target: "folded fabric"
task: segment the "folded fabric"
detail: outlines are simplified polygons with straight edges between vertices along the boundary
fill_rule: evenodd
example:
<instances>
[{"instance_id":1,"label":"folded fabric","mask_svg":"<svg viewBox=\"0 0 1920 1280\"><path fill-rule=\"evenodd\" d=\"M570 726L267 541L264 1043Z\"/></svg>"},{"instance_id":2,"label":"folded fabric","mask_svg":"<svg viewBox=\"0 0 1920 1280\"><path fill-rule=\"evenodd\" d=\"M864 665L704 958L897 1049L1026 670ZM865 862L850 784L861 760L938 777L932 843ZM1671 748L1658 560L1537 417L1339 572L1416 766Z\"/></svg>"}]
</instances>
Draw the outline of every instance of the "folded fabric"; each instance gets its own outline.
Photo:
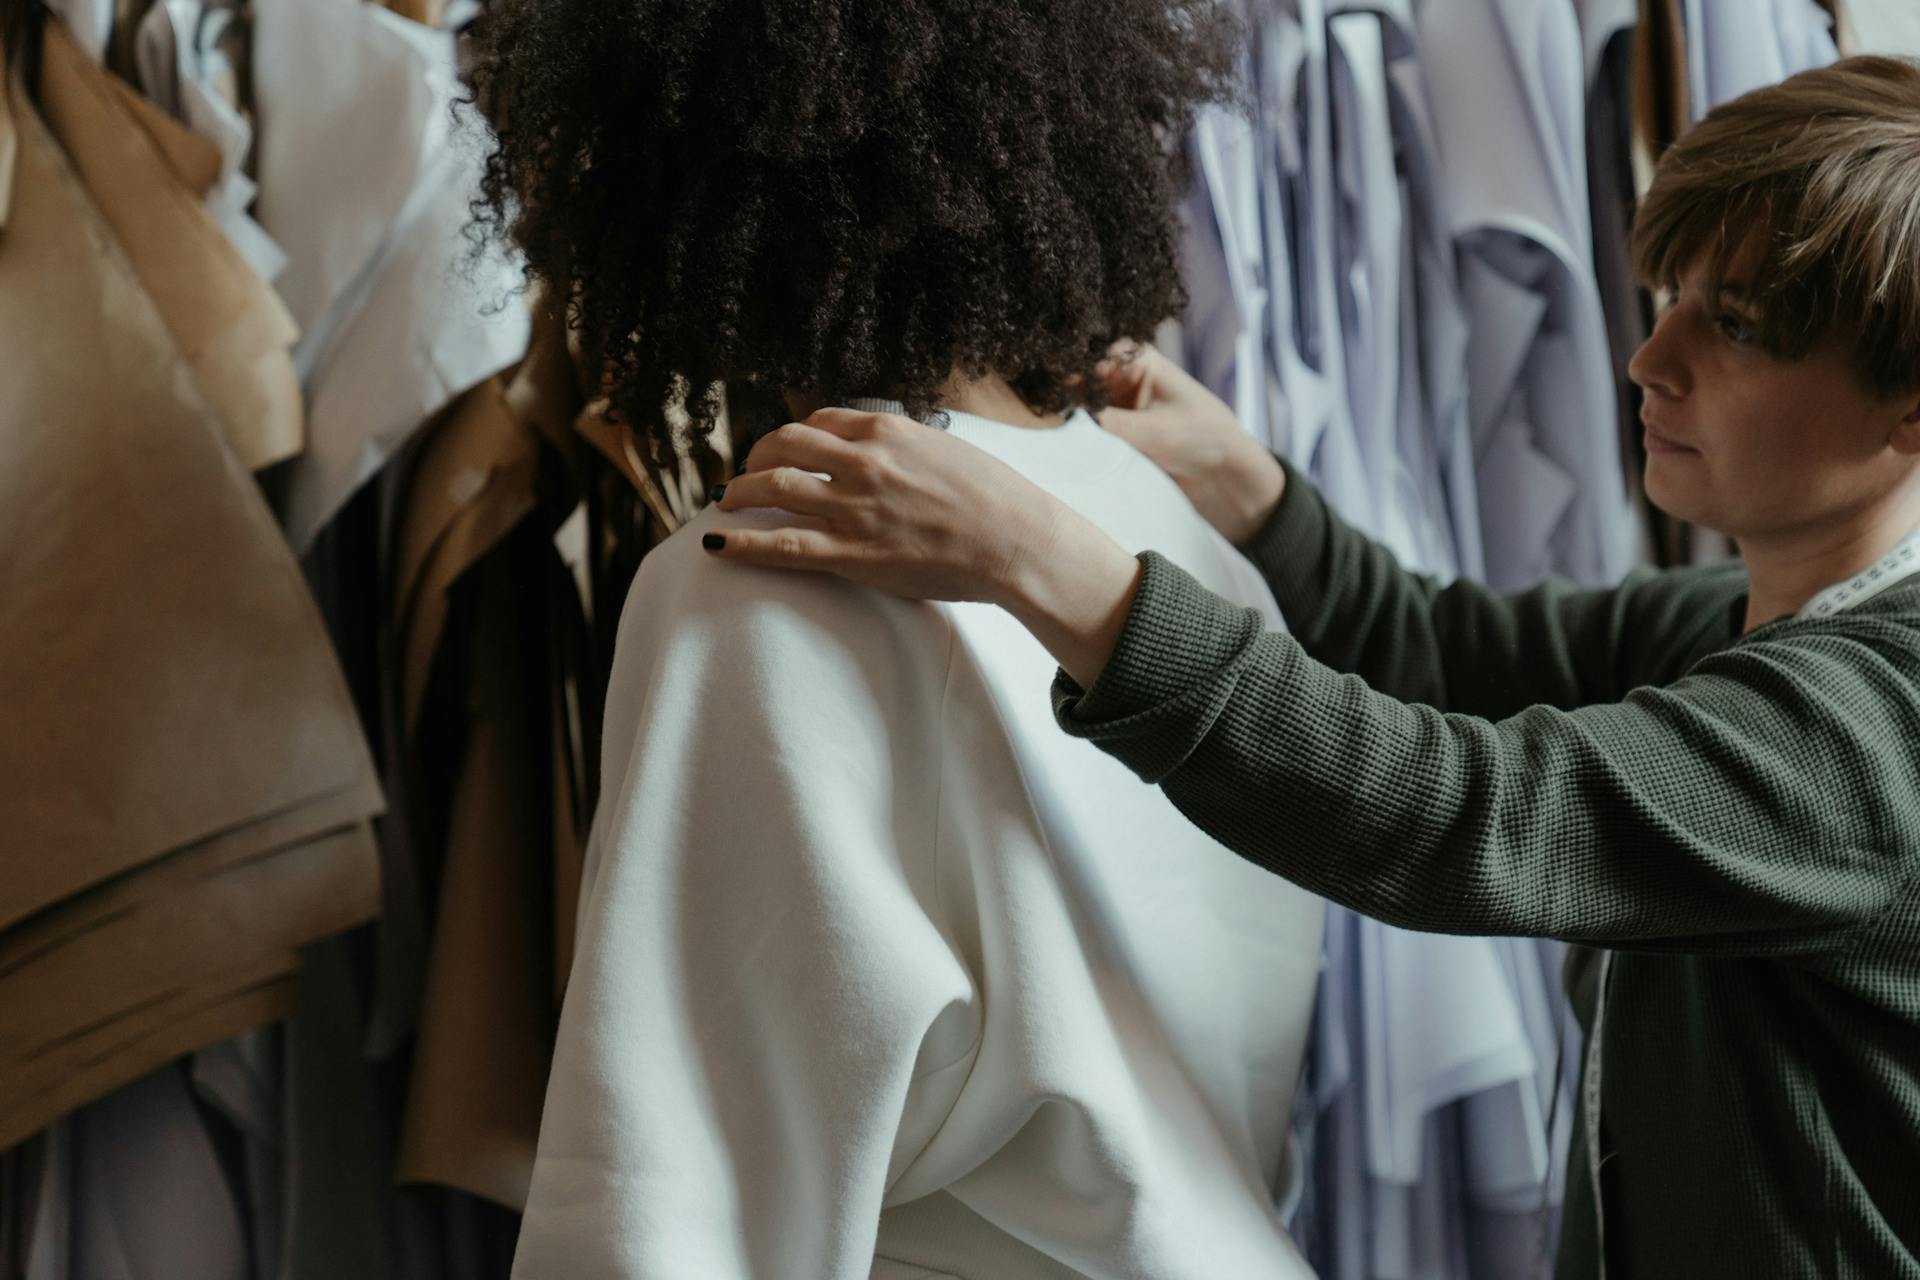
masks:
<instances>
[{"instance_id":1,"label":"folded fabric","mask_svg":"<svg viewBox=\"0 0 1920 1280\"><path fill-rule=\"evenodd\" d=\"M260 494L220 439L218 422L131 264L36 114L15 91L5 98L20 139L12 215L0 246L0 348L9 351L12 376L0 381L0 696L13 731L0 736L0 811L8 815L8 874L0 885L0 928L182 848L370 781L371 762L323 623ZM361 818L378 806L364 791Z\"/></svg>"},{"instance_id":2,"label":"folded fabric","mask_svg":"<svg viewBox=\"0 0 1920 1280\"><path fill-rule=\"evenodd\" d=\"M353 824L380 807L380 791L371 778L363 778L348 788L277 814L270 815L183 848L162 859L92 887L43 910L0 934L0 982L41 954L65 945L77 936L138 908L153 898L214 876L233 866L301 844Z\"/></svg>"},{"instance_id":3,"label":"folded fabric","mask_svg":"<svg viewBox=\"0 0 1920 1280\"><path fill-rule=\"evenodd\" d=\"M365 824L356 824L173 886L9 967L0 978L0 1071L38 1057L53 1046L217 973L257 966L262 960L363 922L377 914L377 851Z\"/></svg>"},{"instance_id":4,"label":"folded fabric","mask_svg":"<svg viewBox=\"0 0 1920 1280\"><path fill-rule=\"evenodd\" d=\"M296 956L289 952L259 970L215 979L148 1006L136 1015L93 1031L34 1061L31 1068L0 1070L0 1149L11 1147L88 1102L176 1057L286 1016L291 1011Z\"/></svg>"},{"instance_id":5,"label":"folded fabric","mask_svg":"<svg viewBox=\"0 0 1920 1280\"><path fill-rule=\"evenodd\" d=\"M304 439L304 414L290 351L299 331L271 288L235 250L200 199L219 169L219 155L194 148L194 134L182 139L166 117L150 108L133 106L138 96L109 71L89 61L59 22L49 21L43 30L41 94L48 121L163 320L242 464L255 470L299 453Z\"/></svg>"}]
</instances>

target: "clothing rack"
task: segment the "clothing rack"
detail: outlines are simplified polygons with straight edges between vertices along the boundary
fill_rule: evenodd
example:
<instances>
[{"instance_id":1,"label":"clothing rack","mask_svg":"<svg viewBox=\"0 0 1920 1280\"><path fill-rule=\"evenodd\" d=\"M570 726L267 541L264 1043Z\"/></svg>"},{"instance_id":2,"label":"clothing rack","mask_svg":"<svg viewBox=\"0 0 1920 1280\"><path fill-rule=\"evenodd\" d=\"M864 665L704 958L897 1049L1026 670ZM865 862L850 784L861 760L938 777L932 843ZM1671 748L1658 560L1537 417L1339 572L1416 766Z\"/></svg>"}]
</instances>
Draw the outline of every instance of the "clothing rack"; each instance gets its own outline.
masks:
<instances>
[{"instance_id":1,"label":"clothing rack","mask_svg":"<svg viewBox=\"0 0 1920 1280\"><path fill-rule=\"evenodd\" d=\"M739 451L732 432L658 463L637 450L557 314L498 248L474 256L463 233L485 143L477 119L452 112L474 0L38 0L0 5L0 348L16 354L0 387L0 698L8 867L0 903L0 1280L505 1277L524 1205L599 779L600 713L616 630L641 558L691 518ZM1247 109L1210 111L1185 141L1194 180L1183 210L1189 311L1158 339L1358 525L1422 571L1520 589L1550 572L1600 584L1640 561L1668 565L1725 552L1641 501L1635 394L1624 367L1653 315L1627 266L1626 234L1659 152L1716 102L1843 52L1920 52L1920 17L1893 0L1267 0L1248 6ZM1329 1277L1535 1276L1550 1255L1578 1048L1550 943L1411 935L1334 910L1297 1137L1296 1234ZM743 427L771 410L736 395Z\"/></svg>"}]
</instances>

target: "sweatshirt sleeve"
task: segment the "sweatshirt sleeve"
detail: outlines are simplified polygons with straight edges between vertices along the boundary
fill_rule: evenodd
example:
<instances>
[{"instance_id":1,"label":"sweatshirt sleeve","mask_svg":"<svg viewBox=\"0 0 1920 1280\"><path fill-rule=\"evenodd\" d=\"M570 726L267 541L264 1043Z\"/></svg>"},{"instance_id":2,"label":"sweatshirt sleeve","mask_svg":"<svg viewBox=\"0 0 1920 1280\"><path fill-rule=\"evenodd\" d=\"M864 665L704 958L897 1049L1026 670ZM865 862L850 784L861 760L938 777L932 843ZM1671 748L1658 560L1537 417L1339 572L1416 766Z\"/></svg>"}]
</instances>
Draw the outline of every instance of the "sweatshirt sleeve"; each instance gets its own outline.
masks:
<instances>
[{"instance_id":1,"label":"sweatshirt sleeve","mask_svg":"<svg viewBox=\"0 0 1920 1280\"><path fill-rule=\"evenodd\" d=\"M1626 624L1626 605L1637 582L1630 580L1623 589L1587 590L1558 579L1510 596L1463 579L1446 586L1403 568L1392 553L1340 520L1308 479L1283 460L1287 478L1283 499L1268 523L1240 549L1259 569L1298 642L1310 656L1336 670L1356 675L1381 693L1445 710L1500 718L1537 703L1565 708L1616 698L1632 683L1633 643L1659 638L1635 634Z\"/></svg>"},{"instance_id":2,"label":"sweatshirt sleeve","mask_svg":"<svg viewBox=\"0 0 1920 1280\"><path fill-rule=\"evenodd\" d=\"M1910 778L1920 709L1884 626L1869 619L1777 624L1701 661L1673 685L1635 689L1619 702L1566 711L1538 705L1496 721L1405 703L1313 660L1293 638L1264 631L1257 616L1213 596L1166 560L1147 552L1142 583L1112 660L1089 691L1060 674L1054 700L1060 725L1118 757L1224 845L1304 888L1395 925L1425 931L1546 936L1613 947L1729 954L1787 954L1835 948L1894 901L1914 869L1912 788L1884 785L1890 766Z\"/></svg>"},{"instance_id":3,"label":"sweatshirt sleeve","mask_svg":"<svg viewBox=\"0 0 1920 1280\"><path fill-rule=\"evenodd\" d=\"M513 1274L519 1280L686 1280L865 1280L873 1267L877 1226L889 1185L917 1154L958 1093L960 1080L939 1069L972 1040L976 991L941 930L932 867L937 776L897 768L896 751L938 758L943 658L951 635L937 613L828 581L706 566L685 537L650 554L632 591L609 692L603 794L580 899L578 940L556 1045L532 1183Z\"/></svg>"}]
</instances>

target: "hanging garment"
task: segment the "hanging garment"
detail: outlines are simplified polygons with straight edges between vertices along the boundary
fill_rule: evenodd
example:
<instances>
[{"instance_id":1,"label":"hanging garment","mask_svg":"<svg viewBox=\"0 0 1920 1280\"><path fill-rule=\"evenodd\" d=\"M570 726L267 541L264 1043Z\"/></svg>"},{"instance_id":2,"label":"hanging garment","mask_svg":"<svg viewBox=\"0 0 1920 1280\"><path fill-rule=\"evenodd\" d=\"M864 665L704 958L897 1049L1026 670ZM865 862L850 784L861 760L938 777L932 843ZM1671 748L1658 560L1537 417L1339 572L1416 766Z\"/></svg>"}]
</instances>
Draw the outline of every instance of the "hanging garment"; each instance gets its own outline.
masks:
<instances>
[{"instance_id":1,"label":"hanging garment","mask_svg":"<svg viewBox=\"0 0 1920 1280\"><path fill-rule=\"evenodd\" d=\"M1441 525L1434 557L1419 567L1438 576L1485 576L1479 496L1468 402L1468 327L1452 236L1451 212L1447 202L1410 12L1402 5L1382 10L1387 58L1387 95L1402 189L1403 231L1402 340L1401 380L1399 454L1417 484L1424 487L1427 526Z\"/></svg>"},{"instance_id":2,"label":"hanging garment","mask_svg":"<svg viewBox=\"0 0 1920 1280\"><path fill-rule=\"evenodd\" d=\"M294 947L324 929L367 917L374 903L360 824L379 806L364 745L319 622L257 491L224 449L214 417L129 264L33 109L12 90L0 97L19 137L11 216L0 249L0 344L18 356L17 375L0 386L1 435L0 702L25 730L0 740L0 800L16 850L0 900L11 1033L0 1066L0 1148L166 1061L282 1013ZM238 876L261 893L232 937L206 927ZM149 954L167 978L127 966L133 953Z\"/></svg>"},{"instance_id":3,"label":"hanging garment","mask_svg":"<svg viewBox=\"0 0 1920 1280\"><path fill-rule=\"evenodd\" d=\"M1586 89L1590 96L1594 91L1608 47L1623 33L1631 33L1638 22L1641 0L1575 0L1575 9L1582 42Z\"/></svg>"},{"instance_id":4,"label":"hanging garment","mask_svg":"<svg viewBox=\"0 0 1920 1280\"><path fill-rule=\"evenodd\" d=\"M11 837L21 849L59 849L62 857L17 859L0 894L0 924L10 925L81 890L195 842L363 785L370 772L365 749L313 609L257 493L227 459L208 410L127 263L38 121L15 97L10 102L21 139L12 213L0 252L0 328L18 373L0 387L5 557L0 563L0 696L17 722L34 728L0 742Z\"/></svg>"},{"instance_id":5,"label":"hanging garment","mask_svg":"<svg viewBox=\"0 0 1920 1280\"><path fill-rule=\"evenodd\" d=\"M207 210L234 248L264 281L273 282L286 267L287 256L249 213L259 190L244 168L253 146L253 123L221 89L234 78L222 46L234 27L246 21L234 8L208 7L200 0L162 0L149 10L134 39L138 86L150 101L182 122L216 149L218 169L214 179L203 193Z\"/></svg>"},{"instance_id":6,"label":"hanging garment","mask_svg":"<svg viewBox=\"0 0 1920 1280\"><path fill-rule=\"evenodd\" d=\"M432 944L440 844L430 786L398 726L398 661L388 640L391 550L409 457L405 454L349 501L303 561L366 723L378 746L390 804L379 824L385 902L382 917L367 929L310 946L302 952L297 1005L284 1027L282 1268L291 1276L352 1276L359 1280L435 1280L503 1277L511 1260L512 1234L499 1235L512 1214L451 1189L395 1183L415 1035ZM457 762L452 751L432 756L430 773L438 780Z\"/></svg>"},{"instance_id":7,"label":"hanging garment","mask_svg":"<svg viewBox=\"0 0 1920 1280\"><path fill-rule=\"evenodd\" d=\"M562 431L579 396L560 331L546 327L542 354L558 343L560 360L531 359L507 386L496 378L471 391L425 441L410 470L398 531L399 571L395 624L406 657L401 679L405 739L425 775L435 758L453 773L449 790L433 800L443 837L434 925L399 1159L400 1180L456 1187L516 1210L524 1207L570 942L555 939L558 919L571 915L584 848L575 733L563 730L586 653L586 625L572 577L559 561L550 538L569 502L541 498L565 490L554 482L554 456L534 422ZM438 704L428 698L434 674L448 690Z\"/></svg>"},{"instance_id":8,"label":"hanging garment","mask_svg":"<svg viewBox=\"0 0 1920 1280\"><path fill-rule=\"evenodd\" d=\"M283 1027L273 1024L198 1051L184 1065L210 1132L216 1124L224 1124L227 1146L226 1167L233 1196L243 1207L244 1224L251 1246L252 1276L266 1278L281 1276L285 1222L285 1109Z\"/></svg>"},{"instance_id":9,"label":"hanging garment","mask_svg":"<svg viewBox=\"0 0 1920 1280\"><path fill-rule=\"evenodd\" d=\"M1659 156L1689 127L1691 109L1686 35L1682 18L1683 0L1639 0L1639 20L1636 24L1632 58L1632 164L1635 201L1646 197Z\"/></svg>"},{"instance_id":10,"label":"hanging garment","mask_svg":"<svg viewBox=\"0 0 1920 1280\"><path fill-rule=\"evenodd\" d=\"M377 913L375 853L368 832L359 824L207 875L181 856L132 878L149 891L106 912L104 920L49 942L42 916L8 933L0 944L0 1043L7 1046L0 1074L7 1087L0 1109L0 1149L72 1109L69 1077L55 1069L76 1037L146 1009L179 988L239 969L249 972L290 959L293 948L360 923ZM109 895L127 885L107 885Z\"/></svg>"},{"instance_id":11,"label":"hanging garment","mask_svg":"<svg viewBox=\"0 0 1920 1280\"><path fill-rule=\"evenodd\" d=\"M387 7L400 16L429 27L439 27L450 24L445 21L449 6L447 0L381 0Z\"/></svg>"},{"instance_id":12,"label":"hanging garment","mask_svg":"<svg viewBox=\"0 0 1920 1280\"><path fill-rule=\"evenodd\" d=\"M1579 1027L1561 981L1567 947L1548 939L1495 938L1495 953L1504 967L1535 1067L1528 1079L1477 1094L1460 1104L1458 1122L1465 1157L1462 1175L1467 1213L1468 1274L1477 1277L1531 1277L1546 1273L1556 1252L1559 1219L1566 1192L1566 1167L1577 1110L1576 1089L1582 1042Z\"/></svg>"},{"instance_id":13,"label":"hanging garment","mask_svg":"<svg viewBox=\"0 0 1920 1280\"><path fill-rule=\"evenodd\" d=\"M1409 15L1372 2L1351 12L1336 2L1327 26L1335 172L1341 197L1335 222L1336 272L1350 415L1375 509L1376 537L1405 564L1450 580L1460 572L1461 547L1452 513L1460 476L1471 485L1470 443L1464 411L1465 320L1460 310L1443 207L1432 184L1430 139L1420 90ZM1477 572L1477 538L1473 536L1468 557Z\"/></svg>"},{"instance_id":14,"label":"hanging garment","mask_svg":"<svg viewBox=\"0 0 1920 1280\"><path fill-rule=\"evenodd\" d=\"M1453 237L1407 5L1335 5L1324 43L1310 39L1290 8L1256 32L1257 109L1252 123L1220 111L1202 121L1190 143L1202 183L1188 208L1245 209L1233 168L1250 152L1265 162L1258 189L1265 262L1223 252L1234 222L1182 259L1197 306L1183 321L1179 356L1246 413L1249 360L1235 345L1260 326L1244 318L1247 296L1268 298L1274 385L1286 389L1267 415L1274 443L1310 470L1410 566L1447 576L1483 570L1467 406L1466 321L1455 271ZM1351 937L1351 948L1329 948L1316 1035L1317 1141L1307 1125L1318 1186L1299 1213L1317 1265L1339 1275L1465 1274L1479 1248L1469 1187L1455 1174L1471 1141L1495 1146L1486 1159L1504 1174L1526 1163L1535 1200L1544 1200L1551 1171L1529 1160L1547 1143L1543 1128L1517 1099L1538 1089L1543 1068L1531 1051L1503 942L1410 935L1329 911L1329 937ZM1387 1034L1401 1007L1450 1009L1465 1016L1433 1025L1428 1036ZM1513 1095L1470 1134L1449 1110L1478 1091ZM1318 157L1332 166L1340 198L1325 212L1311 166ZM1337 260L1318 267L1325 255L1328 225ZM1321 370L1341 367L1345 378L1336 385ZM1505 1204L1520 1194L1501 1181Z\"/></svg>"},{"instance_id":15,"label":"hanging garment","mask_svg":"<svg viewBox=\"0 0 1920 1280\"><path fill-rule=\"evenodd\" d=\"M1594 240L1595 275L1606 326L1613 375L1623 473L1638 523L1641 559L1669 563L1658 554L1667 520L1644 500L1640 484L1644 460L1639 419L1640 395L1627 370L1630 360L1651 333L1651 299L1639 286L1631 260L1631 225L1635 204L1632 170L1631 82L1635 16L1632 0L1617 0L1602 14L1588 15L1602 6L1590 3L1582 12L1583 33L1596 60L1590 65L1586 115L1586 135L1589 193Z\"/></svg>"},{"instance_id":16,"label":"hanging garment","mask_svg":"<svg viewBox=\"0 0 1920 1280\"><path fill-rule=\"evenodd\" d=\"M1915 7L1906 0L1835 0L1840 52L1848 57L1858 54L1884 54L1904 56L1920 56L1920 7Z\"/></svg>"},{"instance_id":17,"label":"hanging garment","mask_svg":"<svg viewBox=\"0 0 1920 1280\"><path fill-rule=\"evenodd\" d=\"M114 23L115 0L49 0L47 7L56 20L73 33L73 39L84 56L97 65L103 64Z\"/></svg>"},{"instance_id":18,"label":"hanging garment","mask_svg":"<svg viewBox=\"0 0 1920 1280\"><path fill-rule=\"evenodd\" d=\"M1225 854L1153 790L1112 773L1098 753L1074 750L1052 725L1046 694L1054 663L1010 617L986 606L911 604L829 579L717 565L697 545L701 535L758 519L706 512L647 558L632 587L609 692L603 792L581 902L579 945L564 1011L515 1275L921 1277L1305 1276L1274 1205L1318 957L1321 903ZM950 430L1019 469L1129 545L1154 544L1276 623L1265 587L1149 462L1080 413L1056 430L1026 430L953 413Z\"/></svg>"},{"instance_id":19,"label":"hanging garment","mask_svg":"<svg viewBox=\"0 0 1920 1280\"><path fill-rule=\"evenodd\" d=\"M470 574L463 586L472 603L457 615L472 629L466 652L465 720L450 801L433 936L397 1169L400 1181L455 1187L517 1211L525 1206L558 1015L553 930L556 883L577 884L577 875L556 865L579 860L582 849L556 847L551 806L571 800L551 793L555 773L549 699L556 680L549 668L547 614L558 591L573 591L540 525L526 526Z\"/></svg>"},{"instance_id":20,"label":"hanging garment","mask_svg":"<svg viewBox=\"0 0 1920 1280\"><path fill-rule=\"evenodd\" d=\"M1312 1079L1318 1115L1314 1148L1315 1187L1301 1225L1310 1260L1321 1275L1339 1280L1531 1275L1530 1269L1501 1270L1471 1266L1477 1211L1530 1198L1534 1210L1546 1199L1553 1171L1545 1164L1546 1126L1529 1100L1556 1068L1553 1056L1537 1056L1524 1002L1541 996L1537 974L1525 983L1511 970L1507 940L1416 934L1338 910L1329 912L1327 953L1316 1017ZM1469 1183L1463 1171L1490 1169L1496 1173Z\"/></svg>"},{"instance_id":21,"label":"hanging garment","mask_svg":"<svg viewBox=\"0 0 1920 1280\"><path fill-rule=\"evenodd\" d=\"M1593 273L1584 137L1584 80L1580 37L1570 0L1425 0L1416 7L1418 44L1452 208L1470 327L1469 388L1488 581L1497 588L1520 588L1556 572L1594 585L1615 581L1629 564L1631 535L1617 444L1616 412L1605 327Z\"/></svg>"},{"instance_id":22,"label":"hanging garment","mask_svg":"<svg viewBox=\"0 0 1920 1280\"><path fill-rule=\"evenodd\" d=\"M289 951L250 971L234 972L182 989L117 1019L108 1026L76 1035L33 1060L21 1092L19 1104L0 1118L10 1145L147 1072L199 1049L288 1016L298 959Z\"/></svg>"},{"instance_id":23,"label":"hanging garment","mask_svg":"<svg viewBox=\"0 0 1920 1280\"><path fill-rule=\"evenodd\" d=\"M129 260L222 425L238 461L255 470L298 453L305 435L302 405L290 353L298 332L270 288L234 249L199 199L218 173L219 158L210 146L146 104L128 86L86 58L57 20L44 26L40 88L48 123Z\"/></svg>"},{"instance_id":24,"label":"hanging garment","mask_svg":"<svg viewBox=\"0 0 1920 1280\"><path fill-rule=\"evenodd\" d=\"M1838 56L1829 15L1816 0L1684 0L1683 17L1687 42L1690 116L1695 123L1714 107L1754 89L1777 83L1800 71L1831 64Z\"/></svg>"},{"instance_id":25,"label":"hanging garment","mask_svg":"<svg viewBox=\"0 0 1920 1280\"><path fill-rule=\"evenodd\" d=\"M199 1104L209 1097L198 1076L190 1093L184 1064L171 1064L100 1098L0 1158L0 1272L13 1280L250 1280L281 1275L273 1254L259 1252L262 1223L256 1216L258 1205L241 1205L228 1179L230 1149L223 1149ZM254 1043L253 1035L228 1044Z\"/></svg>"},{"instance_id":26,"label":"hanging garment","mask_svg":"<svg viewBox=\"0 0 1920 1280\"><path fill-rule=\"evenodd\" d=\"M1222 106L1203 109L1188 138L1189 166L1194 178L1182 206L1181 277L1190 301L1181 319L1176 360L1232 408L1241 426L1270 449L1284 447L1285 414L1269 419L1269 404L1278 376L1270 367L1265 325L1269 306L1265 258L1261 236L1255 133L1248 120Z\"/></svg>"},{"instance_id":27,"label":"hanging garment","mask_svg":"<svg viewBox=\"0 0 1920 1280\"><path fill-rule=\"evenodd\" d=\"M1267 331L1287 423L1282 449L1369 532L1379 532L1383 522L1351 413L1336 269L1336 198L1324 0L1298 0L1256 26L1252 55L1255 104L1255 164L1260 186L1264 250L1269 278Z\"/></svg>"},{"instance_id":28,"label":"hanging garment","mask_svg":"<svg viewBox=\"0 0 1920 1280\"><path fill-rule=\"evenodd\" d=\"M73 1275L91 1280L255 1280L241 1205L233 1198L219 1156L202 1121L184 1069L173 1064L142 1078L77 1114L71 1129L71 1266Z\"/></svg>"},{"instance_id":29,"label":"hanging garment","mask_svg":"<svg viewBox=\"0 0 1920 1280\"><path fill-rule=\"evenodd\" d=\"M1261 121L1273 143L1263 209L1279 378L1287 388L1285 445L1410 566L1443 575L1481 571L1479 516L1467 412L1466 323L1454 267L1453 229L1436 166L1433 133L1407 5L1335 5L1325 20L1326 42L1311 41L1289 11L1258 32ZM1316 1033L1316 1096L1322 1108L1312 1159L1321 1185L1300 1212L1316 1261L1330 1275L1464 1274L1476 1249L1470 1187L1454 1174L1477 1142L1499 1148L1489 1158L1504 1174L1545 1146L1544 1125L1527 1126L1521 1103L1485 1108L1494 1118L1470 1133L1450 1110L1466 1098L1537 1091L1544 1068L1530 1049L1513 972L1498 941L1415 936L1330 911L1329 938L1350 937L1351 947L1329 946ZM1326 77L1325 145L1341 199L1316 224L1313 174L1315 74ZM1401 1009L1431 1007L1466 1015L1435 1022L1427 1035L1389 1035ZM1333 270L1316 266L1316 226L1332 226ZM1535 1198L1544 1198L1550 1170L1529 1162ZM1345 368L1344 383L1332 387L1313 364Z\"/></svg>"},{"instance_id":30,"label":"hanging garment","mask_svg":"<svg viewBox=\"0 0 1920 1280\"><path fill-rule=\"evenodd\" d=\"M255 7L255 76L260 101L259 218L289 256L276 286L305 333L294 358L310 403L308 450L290 468L284 516L288 539L302 553L349 495L378 472L404 441L461 393L518 361L526 353L530 329L516 260L496 246L471 257L472 243L464 235L483 162L485 131L471 114L453 124L450 105L460 95L454 37L358 0L261 0Z\"/></svg>"}]
</instances>

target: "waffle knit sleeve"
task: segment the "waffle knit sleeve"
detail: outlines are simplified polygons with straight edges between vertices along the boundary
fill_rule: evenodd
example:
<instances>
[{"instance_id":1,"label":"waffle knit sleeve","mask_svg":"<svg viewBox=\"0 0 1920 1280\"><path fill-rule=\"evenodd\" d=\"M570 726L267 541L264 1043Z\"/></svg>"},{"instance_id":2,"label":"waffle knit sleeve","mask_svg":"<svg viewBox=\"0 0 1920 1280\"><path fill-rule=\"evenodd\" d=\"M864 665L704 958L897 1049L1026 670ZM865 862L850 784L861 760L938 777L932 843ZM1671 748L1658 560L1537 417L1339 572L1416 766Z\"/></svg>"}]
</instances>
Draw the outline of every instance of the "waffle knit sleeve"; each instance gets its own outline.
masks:
<instances>
[{"instance_id":1,"label":"waffle knit sleeve","mask_svg":"<svg viewBox=\"0 0 1920 1280\"><path fill-rule=\"evenodd\" d=\"M1920 698L1899 672L1908 630L1871 617L1776 623L1694 664L1681 679L1568 711L1535 702L1498 717L1445 712L1380 689L1432 687L1440 672L1471 666L1473 633L1434 628L1393 663L1379 664L1380 688L1315 659L1306 647L1339 648L1332 626L1305 641L1265 631L1257 615L1209 594L1176 566L1148 551L1142 582L1112 659L1092 688L1083 690L1062 673L1054 689L1056 717L1067 732L1088 739L1164 790L1190 819L1241 855L1313 892L1393 924L1424 931L1547 936L1622 948L1728 954L1793 954L1835 949L1892 904L1912 874L1920 812L1908 788L1887 786L1888 746L1920 741ZM1513 639L1498 660L1525 668L1533 652ZM1383 594L1386 609L1405 609L1413 588Z\"/></svg>"}]
</instances>

